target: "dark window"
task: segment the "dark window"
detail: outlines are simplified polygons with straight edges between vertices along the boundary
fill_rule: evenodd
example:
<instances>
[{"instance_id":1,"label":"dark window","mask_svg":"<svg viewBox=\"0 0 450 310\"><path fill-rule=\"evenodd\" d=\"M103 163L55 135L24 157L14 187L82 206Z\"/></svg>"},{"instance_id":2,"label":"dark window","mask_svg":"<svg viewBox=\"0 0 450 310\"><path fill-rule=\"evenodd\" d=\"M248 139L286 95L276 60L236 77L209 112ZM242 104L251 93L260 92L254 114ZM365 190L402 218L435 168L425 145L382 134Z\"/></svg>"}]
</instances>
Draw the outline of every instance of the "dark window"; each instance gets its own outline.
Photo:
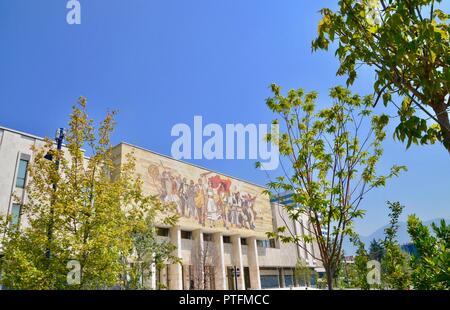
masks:
<instances>
[{"instance_id":1,"label":"dark window","mask_svg":"<svg viewBox=\"0 0 450 310\"><path fill-rule=\"evenodd\" d=\"M167 237L169 236L169 229L167 228L159 228L158 226L157 230L157 234L158 236Z\"/></svg>"},{"instance_id":2,"label":"dark window","mask_svg":"<svg viewBox=\"0 0 450 310\"><path fill-rule=\"evenodd\" d=\"M245 285L245 289L249 289L251 287L250 276L249 267L244 267L244 271L243 273Z\"/></svg>"},{"instance_id":3,"label":"dark window","mask_svg":"<svg viewBox=\"0 0 450 310\"><path fill-rule=\"evenodd\" d=\"M241 245L247 245L247 239L245 238L241 238Z\"/></svg>"},{"instance_id":4,"label":"dark window","mask_svg":"<svg viewBox=\"0 0 450 310\"><path fill-rule=\"evenodd\" d=\"M25 187L26 178L27 174L28 160L22 159L20 159L19 165L16 182L16 187L23 188Z\"/></svg>"},{"instance_id":5,"label":"dark window","mask_svg":"<svg viewBox=\"0 0 450 310\"><path fill-rule=\"evenodd\" d=\"M284 276L285 282L285 287L289 287L294 286L294 280L292 275L286 275Z\"/></svg>"},{"instance_id":6,"label":"dark window","mask_svg":"<svg viewBox=\"0 0 450 310\"><path fill-rule=\"evenodd\" d=\"M261 283L261 287L262 289L269 288L276 288L280 287L279 282L279 277L276 275L261 275L260 278Z\"/></svg>"},{"instance_id":7,"label":"dark window","mask_svg":"<svg viewBox=\"0 0 450 310\"><path fill-rule=\"evenodd\" d=\"M231 243L231 239L230 236L223 236L223 243Z\"/></svg>"},{"instance_id":8,"label":"dark window","mask_svg":"<svg viewBox=\"0 0 450 310\"><path fill-rule=\"evenodd\" d=\"M276 244L275 239L269 239L269 246L272 248L276 248Z\"/></svg>"},{"instance_id":9,"label":"dark window","mask_svg":"<svg viewBox=\"0 0 450 310\"><path fill-rule=\"evenodd\" d=\"M14 203L13 205L12 203L11 216L12 217L11 226L19 225L18 224L20 223L21 211L21 205L16 203Z\"/></svg>"},{"instance_id":10,"label":"dark window","mask_svg":"<svg viewBox=\"0 0 450 310\"><path fill-rule=\"evenodd\" d=\"M212 234L210 234L204 233L203 236L203 240L206 241L212 241L213 239L213 238Z\"/></svg>"},{"instance_id":11,"label":"dark window","mask_svg":"<svg viewBox=\"0 0 450 310\"><path fill-rule=\"evenodd\" d=\"M267 248L276 248L276 246L275 239L267 239L263 240L257 240L257 245L258 247Z\"/></svg>"},{"instance_id":12,"label":"dark window","mask_svg":"<svg viewBox=\"0 0 450 310\"><path fill-rule=\"evenodd\" d=\"M260 247L264 248L266 247L266 243L265 241L267 240L257 240L257 246Z\"/></svg>"},{"instance_id":13,"label":"dark window","mask_svg":"<svg viewBox=\"0 0 450 310\"><path fill-rule=\"evenodd\" d=\"M182 229L181 234L181 238L184 239L192 239L192 233L189 231L183 231Z\"/></svg>"}]
</instances>

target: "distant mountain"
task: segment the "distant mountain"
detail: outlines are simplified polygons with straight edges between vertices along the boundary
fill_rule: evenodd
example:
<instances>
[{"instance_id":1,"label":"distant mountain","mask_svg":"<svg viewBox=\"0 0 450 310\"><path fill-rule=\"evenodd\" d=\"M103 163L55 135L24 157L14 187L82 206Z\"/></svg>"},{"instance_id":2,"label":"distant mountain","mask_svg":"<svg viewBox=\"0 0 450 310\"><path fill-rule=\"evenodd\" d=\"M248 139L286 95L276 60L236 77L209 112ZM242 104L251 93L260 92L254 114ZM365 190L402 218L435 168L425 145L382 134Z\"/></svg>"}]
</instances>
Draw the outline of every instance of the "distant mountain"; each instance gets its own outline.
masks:
<instances>
[{"instance_id":1,"label":"distant mountain","mask_svg":"<svg viewBox=\"0 0 450 310\"><path fill-rule=\"evenodd\" d=\"M377 240L384 239L384 230L389 226L386 225L376 230L371 234L367 236L360 236L361 241L363 241L365 245L367 250L369 249L370 243L373 239ZM398 237L397 239L400 245L408 243L411 241L407 231L407 222L399 222ZM345 255L355 255L356 249L348 239L343 241L343 248L345 252ZM425 221L422 223L430 228L432 223L439 223L442 218L430 220L429 221ZM448 223L450 220L448 219L443 219Z\"/></svg>"}]
</instances>

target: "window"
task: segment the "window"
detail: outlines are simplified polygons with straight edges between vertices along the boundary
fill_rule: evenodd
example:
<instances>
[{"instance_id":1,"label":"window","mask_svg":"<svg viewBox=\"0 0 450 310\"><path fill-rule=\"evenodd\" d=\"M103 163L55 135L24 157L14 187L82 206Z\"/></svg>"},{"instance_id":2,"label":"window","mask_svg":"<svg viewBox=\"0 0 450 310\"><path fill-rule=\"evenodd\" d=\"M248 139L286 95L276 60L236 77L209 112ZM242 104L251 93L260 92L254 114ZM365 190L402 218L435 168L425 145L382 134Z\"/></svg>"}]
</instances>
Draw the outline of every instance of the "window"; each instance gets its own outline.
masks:
<instances>
[{"instance_id":1,"label":"window","mask_svg":"<svg viewBox=\"0 0 450 310\"><path fill-rule=\"evenodd\" d=\"M189 231L183 231L182 229L181 234L181 238L184 239L192 239L192 233Z\"/></svg>"},{"instance_id":2,"label":"window","mask_svg":"<svg viewBox=\"0 0 450 310\"><path fill-rule=\"evenodd\" d=\"M276 275L261 275L260 277L261 287L262 289L271 288L276 288L280 287L279 282L279 277Z\"/></svg>"},{"instance_id":3,"label":"window","mask_svg":"<svg viewBox=\"0 0 450 310\"><path fill-rule=\"evenodd\" d=\"M275 239L267 239L263 240L257 240L257 245L258 247L267 248L276 248L276 246Z\"/></svg>"},{"instance_id":4,"label":"window","mask_svg":"<svg viewBox=\"0 0 450 310\"><path fill-rule=\"evenodd\" d=\"M245 238L241 238L241 245L247 245L247 239Z\"/></svg>"},{"instance_id":5,"label":"window","mask_svg":"<svg viewBox=\"0 0 450 310\"><path fill-rule=\"evenodd\" d=\"M285 282L285 287L292 287L294 286L294 282L293 275L286 275L284 276Z\"/></svg>"},{"instance_id":6,"label":"window","mask_svg":"<svg viewBox=\"0 0 450 310\"><path fill-rule=\"evenodd\" d=\"M276 248L276 244L275 239L269 239L269 247L272 248Z\"/></svg>"},{"instance_id":7,"label":"window","mask_svg":"<svg viewBox=\"0 0 450 310\"><path fill-rule=\"evenodd\" d=\"M223 236L223 243L231 243L231 239L230 236Z\"/></svg>"},{"instance_id":8,"label":"window","mask_svg":"<svg viewBox=\"0 0 450 310\"><path fill-rule=\"evenodd\" d=\"M12 219L11 226L14 226L19 224L20 223L21 211L21 205L13 202L11 212Z\"/></svg>"},{"instance_id":9,"label":"window","mask_svg":"<svg viewBox=\"0 0 450 310\"><path fill-rule=\"evenodd\" d=\"M26 178L27 174L28 160L24 159L20 159L19 165L16 182L16 187L23 188L25 187Z\"/></svg>"},{"instance_id":10,"label":"window","mask_svg":"<svg viewBox=\"0 0 450 310\"><path fill-rule=\"evenodd\" d=\"M203 240L206 241L212 241L213 237L212 234L210 234L204 233L203 236Z\"/></svg>"},{"instance_id":11,"label":"window","mask_svg":"<svg viewBox=\"0 0 450 310\"><path fill-rule=\"evenodd\" d=\"M157 234L158 236L167 237L169 236L169 229L167 228L161 228L159 227L155 230L157 230Z\"/></svg>"}]
</instances>

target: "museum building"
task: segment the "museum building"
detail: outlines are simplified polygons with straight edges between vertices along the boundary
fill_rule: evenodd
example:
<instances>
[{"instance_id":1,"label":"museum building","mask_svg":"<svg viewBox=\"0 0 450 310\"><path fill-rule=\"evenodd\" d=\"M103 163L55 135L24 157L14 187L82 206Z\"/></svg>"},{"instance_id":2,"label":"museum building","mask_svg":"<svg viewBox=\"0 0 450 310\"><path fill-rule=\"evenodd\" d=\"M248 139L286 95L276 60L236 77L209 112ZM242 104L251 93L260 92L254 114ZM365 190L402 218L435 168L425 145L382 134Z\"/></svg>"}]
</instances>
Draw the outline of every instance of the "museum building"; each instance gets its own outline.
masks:
<instances>
[{"instance_id":1,"label":"museum building","mask_svg":"<svg viewBox=\"0 0 450 310\"><path fill-rule=\"evenodd\" d=\"M324 270L313 256L320 255L316 244L284 244L274 239L267 239L266 232L273 231L280 226L289 226L289 230L298 235L305 234L303 227L308 225L307 218L301 219L302 225L289 219L281 205L263 193L264 187L160 154L123 142L112 148L116 165L121 165L125 162L127 153L133 153L136 160L136 173L142 178L145 193L159 196L162 201L175 205L180 218L175 227L170 227L162 225L158 226L158 240L169 241L177 247L173 254L182 259L180 264L170 264L153 271L148 284L149 288L188 289L196 288L199 261L204 262L201 272L202 279L206 279L203 287L207 289L251 289L291 287L299 285L294 276L294 269L300 258L312 269L319 272ZM33 156L31 146L43 146L44 142L42 138L0 126L0 215L11 214L14 223L21 223L21 206L26 200L27 168Z\"/></svg>"}]
</instances>

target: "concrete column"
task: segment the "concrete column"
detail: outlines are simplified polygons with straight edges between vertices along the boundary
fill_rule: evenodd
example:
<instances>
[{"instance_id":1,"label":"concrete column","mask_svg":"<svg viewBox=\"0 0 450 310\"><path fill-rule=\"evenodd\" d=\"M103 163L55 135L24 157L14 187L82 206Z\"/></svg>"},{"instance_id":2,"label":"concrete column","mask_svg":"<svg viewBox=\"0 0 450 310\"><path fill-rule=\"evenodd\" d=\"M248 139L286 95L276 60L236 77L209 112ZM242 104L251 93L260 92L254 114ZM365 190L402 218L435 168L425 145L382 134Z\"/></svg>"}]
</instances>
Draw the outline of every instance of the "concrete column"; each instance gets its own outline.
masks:
<instances>
[{"instance_id":1,"label":"concrete column","mask_svg":"<svg viewBox=\"0 0 450 310\"><path fill-rule=\"evenodd\" d=\"M173 264L169 265L169 289L174 290L182 290L182 266L179 262L179 264ZM174 226L176 227L171 227L169 232L170 238L171 243L177 247L172 254L177 257L181 258L181 230L179 226Z\"/></svg>"},{"instance_id":2,"label":"concrete column","mask_svg":"<svg viewBox=\"0 0 450 310\"><path fill-rule=\"evenodd\" d=\"M300 223L297 221L293 221L294 227L294 231L295 235L301 236L302 235L301 232ZM304 257L302 255L303 250L298 243L295 247L296 247L297 261L300 259L304 259Z\"/></svg>"},{"instance_id":3,"label":"concrete column","mask_svg":"<svg viewBox=\"0 0 450 310\"><path fill-rule=\"evenodd\" d=\"M150 267L150 289L155 290L156 288L156 265L154 260L155 256L155 254L152 254L152 263Z\"/></svg>"},{"instance_id":4,"label":"concrete column","mask_svg":"<svg viewBox=\"0 0 450 310\"><path fill-rule=\"evenodd\" d=\"M280 277L279 276L280 280L280 287L283 288L285 287L285 276L284 269L282 268L279 269Z\"/></svg>"},{"instance_id":5,"label":"concrete column","mask_svg":"<svg viewBox=\"0 0 450 310\"><path fill-rule=\"evenodd\" d=\"M183 285L182 289L186 290L190 289L190 285L189 270L189 265L182 265L182 277Z\"/></svg>"},{"instance_id":6,"label":"concrete column","mask_svg":"<svg viewBox=\"0 0 450 310\"><path fill-rule=\"evenodd\" d=\"M245 288L244 270L242 260L242 253L241 240L239 235L233 235L232 237L231 235L232 249L232 261L234 266L238 267L240 271L240 275L237 279L238 285L237 289L240 290L244 290Z\"/></svg>"},{"instance_id":7,"label":"concrete column","mask_svg":"<svg viewBox=\"0 0 450 310\"><path fill-rule=\"evenodd\" d=\"M224 252L223 237L222 233L218 232L220 233L214 233L213 236L213 240L217 257L216 256L215 273L215 289L220 290L225 290L226 288L227 282L226 273L226 269L224 261Z\"/></svg>"},{"instance_id":8,"label":"concrete column","mask_svg":"<svg viewBox=\"0 0 450 310\"><path fill-rule=\"evenodd\" d=\"M261 289L260 274L259 267L259 263L257 247L256 238L254 237L249 237L251 238L247 238L248 248L248 260L249 266L250 280L250 284L252 289Z\"/></svg>"}]
</instances>

